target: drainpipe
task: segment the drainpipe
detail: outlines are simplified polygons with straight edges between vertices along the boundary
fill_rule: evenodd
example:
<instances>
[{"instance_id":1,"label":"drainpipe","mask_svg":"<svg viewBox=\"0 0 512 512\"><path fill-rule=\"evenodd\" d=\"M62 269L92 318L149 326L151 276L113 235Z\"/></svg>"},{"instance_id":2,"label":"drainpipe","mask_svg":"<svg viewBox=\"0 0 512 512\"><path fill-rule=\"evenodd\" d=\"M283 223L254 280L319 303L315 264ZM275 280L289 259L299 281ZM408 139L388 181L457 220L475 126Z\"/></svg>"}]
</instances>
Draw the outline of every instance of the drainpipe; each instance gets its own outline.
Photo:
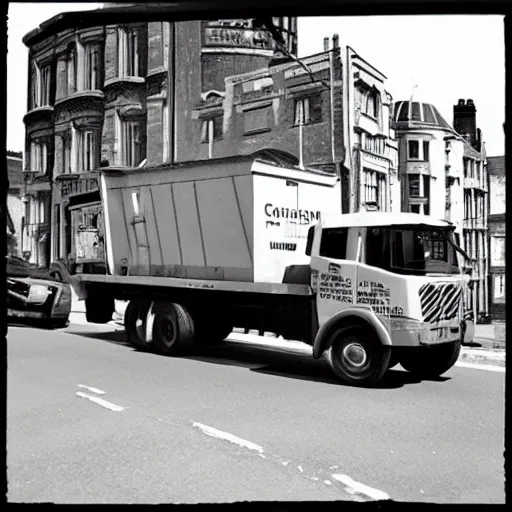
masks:
<instances>
[{"instance_id":1,"label":"drainpipe","mask_svg":"<svg viewBox=\"0 0 512 512\"><path fill-rule=\"evenodd\" d=\"M336 162L335 139L335 130L334 107L334 53L338 46L338 35L334 34L333 39L332 37L333 44L332 48L329 53L330 73L330 104L331 126L331 143L332 159L334 165Z\"/></svg>"}]
</instances>

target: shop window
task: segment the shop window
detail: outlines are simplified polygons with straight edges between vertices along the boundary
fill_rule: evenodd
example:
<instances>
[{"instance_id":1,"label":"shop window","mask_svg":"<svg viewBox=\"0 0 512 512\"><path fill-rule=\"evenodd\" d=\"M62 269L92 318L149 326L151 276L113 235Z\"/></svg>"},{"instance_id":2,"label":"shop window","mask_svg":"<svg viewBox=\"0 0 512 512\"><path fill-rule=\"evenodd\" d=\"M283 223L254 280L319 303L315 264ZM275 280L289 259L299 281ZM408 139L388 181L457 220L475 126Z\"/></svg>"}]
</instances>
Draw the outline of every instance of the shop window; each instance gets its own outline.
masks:
<instances>
[{"instance_id":1,"label":"shop window","mask_svg":"<svg viewBox=\"0 0 512 512\"><path fill-rule=\"evenodd\" d=\"M77 263L89 260L103 259L104 255L104 240L103 225L101 213L101 204L92 204L71 210L71 250L75 255Z\"/></svg>"},{"instance_id":2,"label":"shop window","mask_svg":"<svg viewBox=\"0 0 512 512\"><path fill-rule=\"evenodd\" d=\"M348 228L327 228L322 231L322 237L320 249L320 256L336 259L346 259L346 254L347 246Z\"/></svg>"},{"instance_id":3,"label":"shop window","mask_svg":"<svg viewBox=\"0 0 512 512\"><path fill-rule=\"evenodd\" d=\"M411 140L409 141L408 142L408 158L411 159L419 159L419 141L415 140Z\"/></svg>"},{"instance_id":4,"label":"shop window","mask_svg":"<svg viewBox=\"0 0 512 512\"><path fill-rule=\"evenodd\" d=\"M211 141L211 140L216 141L222 138L223 132L223 116L215 116L215 117L208 119L203 120L201 124L201 143L207 143Z\"/></svg>"}]
</instances>

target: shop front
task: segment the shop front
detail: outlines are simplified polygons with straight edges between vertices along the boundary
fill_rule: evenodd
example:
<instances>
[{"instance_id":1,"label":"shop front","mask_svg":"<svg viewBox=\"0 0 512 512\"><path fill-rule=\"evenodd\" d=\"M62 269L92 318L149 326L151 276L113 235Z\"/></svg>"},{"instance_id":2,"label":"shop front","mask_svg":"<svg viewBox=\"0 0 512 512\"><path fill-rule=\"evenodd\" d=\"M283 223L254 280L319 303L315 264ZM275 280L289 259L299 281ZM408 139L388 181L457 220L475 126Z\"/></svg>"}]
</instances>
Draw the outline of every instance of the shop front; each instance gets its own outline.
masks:
<instances>
[{"instance_id":1,"label":"shop front","mask_svg":"<svg viewBox=\"0 0 512 512\"><path fill-rule=\"evenodd\" d=\"M98 175L89 173L85 176L70 176L60 177L59 198L54 205L53 242L54 258L64 260L71 274L86 272L99 273L105 272L104 253L104 228L100 194L98 187Z\"/></svg>"}]
</instances>

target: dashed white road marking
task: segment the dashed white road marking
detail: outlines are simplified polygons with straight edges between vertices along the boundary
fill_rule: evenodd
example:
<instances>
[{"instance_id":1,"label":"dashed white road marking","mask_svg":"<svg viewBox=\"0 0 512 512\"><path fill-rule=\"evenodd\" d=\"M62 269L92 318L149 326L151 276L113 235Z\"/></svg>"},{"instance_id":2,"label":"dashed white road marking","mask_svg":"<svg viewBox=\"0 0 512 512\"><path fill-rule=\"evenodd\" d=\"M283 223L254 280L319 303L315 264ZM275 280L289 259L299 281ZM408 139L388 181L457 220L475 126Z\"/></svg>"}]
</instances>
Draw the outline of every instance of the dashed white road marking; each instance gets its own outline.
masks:
<instances>
[{"instance_id":1,"label":"dashed white road marking","mask_svg":"<svg viewBox=\"0 0 512 512\"><path fill-rule=\"evenodd\" d=\"M505 367L498 366L473 363L469 363L460 361L455 364L455 366L463 367L467 368L483 370L496 372L500 372L504 373L505 371Z\"/></svg>"},{"instance_id":2,"label":"dashed white road marking","mask_svg":"<svg viewBox=\"0 0 512 512\"><path fill-rule=\"evenodd\" d=\"M225 440L232 443L240 446L257 452L263 454L264 451L262 447L256 444L231 434L214 428L197 422L193 422L193 426L197 428L207 435L213 437Z\"/></svg>"},{"instance_id":3,"label":"dashed white road marking","mask_svg":"<svg viewBox=\"0 0 512 512\"><path fill-rule=\"evenodd\" d=\"M125 410L125 407L118 406L100 398L80 392L76 392L77 396L84 398L96 403L101 406L115 412L119 412Z\"/></svg>"},{"instance_id":4,"label":"dashed white road marking","mask_svg":"<svg viewBox=\"0 0 512 512\"><path fill-rule=\"evenodd\" d=\"M92 387L87 386L85 385L79 384L78 387L81 388L86 389L96 394L102 395L106 394L105 392L99 389Z\"/></svg>"},{"instance_id":5,"label":"dashed white road marking","mask_svg":"<svg viewBox=\"0 0 512 512\"><path fill-rule=\"evenodd\" d=\"M371 498L374 500L389 500L390 496L382 491L375 489L354 480L347 475L335 474L331 475L333 479L344 484L345 490L351 494L362 494Z\"/></svg>"},{"instance_id":6,"label":"dashed white road marking","mask_svg":"<svg viewBox=\"0 0 512 512\"><path fill-rule=\"evenodd\" d=\"M324 483L327 485L333 485L333 483L329 480L324 480Z\"/></svg>"}]
</instances>

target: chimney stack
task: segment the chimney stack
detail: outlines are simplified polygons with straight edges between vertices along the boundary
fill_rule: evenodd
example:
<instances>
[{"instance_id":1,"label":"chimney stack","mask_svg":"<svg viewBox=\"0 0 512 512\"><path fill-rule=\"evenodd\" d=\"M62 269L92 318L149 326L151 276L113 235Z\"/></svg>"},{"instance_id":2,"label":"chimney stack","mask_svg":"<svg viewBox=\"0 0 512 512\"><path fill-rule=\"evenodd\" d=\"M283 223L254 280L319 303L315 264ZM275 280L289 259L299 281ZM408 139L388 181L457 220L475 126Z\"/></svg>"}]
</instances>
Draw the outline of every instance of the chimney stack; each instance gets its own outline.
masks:
<instances>
[{"instance_id":1,"label":"chimney stack","mask_svg":"<svg viewBox=\"0 0 512 512\"><path fill-rule=\"evenodd\" d=\"M324 37L323 41L323 45L324 51L328 51L329 49L329 39L328 37Z\"/></svg>"},{"instance_id":2,"label":"chimney stack","mask_svg":"<svg viewBox=\"0 0 512 512\"><path fill-rule=\"evenodd\" d=\"M454 105L453 112L453 125L455 130L461 135L468 138L468 142L472 145L471 146L478 150L478 138L476 122L476 108L472 99L465 100L460 98L457 105Z\"/></svg>"},{"instance_id":3,"label":"chimney stack","mask_svg":"<svg viewBox=\"0 0 512 512\"><path fill-rule=\"evenodd\" d=\"M339 47L339 36L336 32L336 34L334 34L332 39L333 41L333 47L334 49L338 49Z\"/></svg>"}]
</instances>

